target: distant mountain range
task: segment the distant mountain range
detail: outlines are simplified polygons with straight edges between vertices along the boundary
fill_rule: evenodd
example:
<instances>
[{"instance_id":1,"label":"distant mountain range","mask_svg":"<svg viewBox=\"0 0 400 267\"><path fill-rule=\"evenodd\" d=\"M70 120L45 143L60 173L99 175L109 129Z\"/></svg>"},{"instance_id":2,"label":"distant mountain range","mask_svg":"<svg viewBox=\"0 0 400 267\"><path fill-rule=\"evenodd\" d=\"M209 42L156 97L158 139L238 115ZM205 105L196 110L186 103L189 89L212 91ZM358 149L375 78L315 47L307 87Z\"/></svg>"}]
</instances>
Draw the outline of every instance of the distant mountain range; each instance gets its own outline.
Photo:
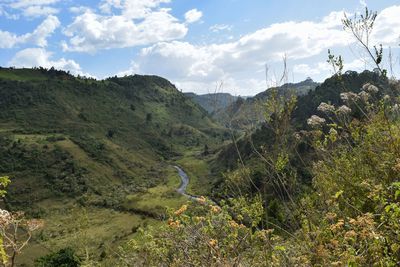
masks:
<instances>
[{"instance_id":1,"label":"distant mountain range","mask_svg":"<svg viewBox=\"0 0 400 267\"><path fill-rule=\"evenodd\" d=\"M288 83L278 87L274 87L270 88L265 91L260 93L253 97L249 97L245 99L240 97L234 102L222 109L220 109L214 114L214 118L224 125L237 129L252 128L256 126L260 122L264 120L263 103L269 98L272 91L271 89L277 89L278 95L294 94L298 96L305 95L314 90L320 83L314 82L310 77L305 80L298 83Z\"/></svg>"},{"instance_id":2,"label":"distant mountain range","mask_svg":"<svg viewBox=\"0 0 400 267\"><path fill-rule=\"evenodd\" d=\"M236 96L232 96L231 94L227 93L218 93L210 94L198 95L194 93L185 93L186 96L190 98L195 102L205 109L208 113L212 114L217 111L226 108L238 99L238 97Z\"/></svg>"}]
</instances>

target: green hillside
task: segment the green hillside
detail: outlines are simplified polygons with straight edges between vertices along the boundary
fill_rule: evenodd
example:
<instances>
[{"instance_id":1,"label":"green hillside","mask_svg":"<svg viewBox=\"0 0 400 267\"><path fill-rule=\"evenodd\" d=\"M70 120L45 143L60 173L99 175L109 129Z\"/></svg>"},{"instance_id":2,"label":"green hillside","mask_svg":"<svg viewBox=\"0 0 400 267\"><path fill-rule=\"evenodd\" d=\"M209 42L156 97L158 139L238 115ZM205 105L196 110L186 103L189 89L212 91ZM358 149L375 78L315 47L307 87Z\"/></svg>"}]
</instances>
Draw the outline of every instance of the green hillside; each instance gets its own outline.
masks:
<instances>
[{"instance_id":1,"label":"green hillside","mask_svg":"<svg viewBox=\"0 0 400 267\"><path fill-rule=\"evenodd\" d=\"M70 231L83 231L90 229L67 221L72 213L85 210L88 221L96 220L96 227L91 227L87 237L92 239L90 249L103 244L123 241L141 224L151 222L164 214L166 207L177 207L186 200L175 192L181 181L172 167L175 160L184 158L184 152L191 151L200 158L205 146L212 148L227 136L224 129L213 122L204 110L180 92L167 80L154 76L131 76L120 78L115 77L100 81L72 76L63 71L39 69L2 69L0 71L0 174L10 176L12 181L5 202L8 209L25 211L28 217L44 219L47 223L44 229L24 254L23 261L31 262L35 257L49 253L49 247L62 248L69 243L78 244L80 240L72 241ZM205 185L209 183L205 175L199 183ZM201 192L208 191L204 186ZM102 253L96 249L93 253Z\"/></svg>"},{"instance_id":2,"label":"green hillside","mask_svg":"<svg viewBox=\"0 0 400 267\"><path fill-rule=\"evenodd\" d=\"M269 89L256 95L256 96L244 99L240 97L229 105L222 109L218 110L214 116L220 123L234 129L251 131L258 127L259 123L264 121L264 105L267 99L269 99L273 90L277 91L278 95L283 96L288 96L292 94L299 96L305 95L316 88L319 84L315 82L310 78L298 83L288 83L281 86L269 88Z\"/></svg>"},{"instance_id":3,"label":"green hillside","mask_svg":"<svg viewBox=\"0 0 400 267\"><path fill-rule=\"evenodd\" d=\"M199 95L192 93L185 93L186 96L190 97L193 101L197 103L202 107L209 113L212 114L219 111L219 110L227 108L230 105L236 101L239 98L228 93L215 93L209 94Z\"/></svg>"}]
</instances>

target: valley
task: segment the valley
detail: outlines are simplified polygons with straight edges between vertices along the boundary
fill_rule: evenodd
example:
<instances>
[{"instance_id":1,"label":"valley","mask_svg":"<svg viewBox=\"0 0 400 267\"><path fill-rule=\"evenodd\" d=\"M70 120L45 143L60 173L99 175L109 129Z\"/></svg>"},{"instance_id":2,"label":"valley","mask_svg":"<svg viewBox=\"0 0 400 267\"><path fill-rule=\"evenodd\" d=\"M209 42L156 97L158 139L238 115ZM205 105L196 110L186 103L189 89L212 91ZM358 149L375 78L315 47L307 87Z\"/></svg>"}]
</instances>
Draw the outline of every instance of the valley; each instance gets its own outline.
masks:
<instances>
[{"instance_id":1,"label":"valley","mask_svg":"<svg viewBox=\"0 0 400 267\"><path fill-rule=\"evenodd\" d=\"M208 170L207 162L213 155L204 155L204 146L215 150L220 142L230 137L225 129L216 124L202 108L185 97L167 81L158 77L140 76L121 78L113 78L103 81L77 79L64 72L36 69L30 70L24 69L18 70L0 69L1 96L0 137L1 173L11 177L6 207L11 210L25 212L26 216L44 219L45 227L34 236L33 240L19 260L20 264L32 265L35 258L70 245L79 251L88 250L94 258L102 256L112 258L118 246L129 240L140 226L156 224L165 216L166 209L178 208L188 200L177 191L182 180L173 165L180 164L192 178L186 190L188 194L205 195L210 193L213 179Z\"/></svg>"},{"instance_id":2,"label":"valley","mask_svg":"<svg viewBox=\"0 0 400 267\"><path fill-rule=\"evenodd\" d=\"M138 0L65 1L53 0L0 0L0 266L9 267L228 267L317 267L400 266L400 88L399 71L400 5L391 0L371 1L371 10L365 1L335 1L322 5L314 1L258 1L220 0L216 1Z\"/></svg>"}]
</instances>

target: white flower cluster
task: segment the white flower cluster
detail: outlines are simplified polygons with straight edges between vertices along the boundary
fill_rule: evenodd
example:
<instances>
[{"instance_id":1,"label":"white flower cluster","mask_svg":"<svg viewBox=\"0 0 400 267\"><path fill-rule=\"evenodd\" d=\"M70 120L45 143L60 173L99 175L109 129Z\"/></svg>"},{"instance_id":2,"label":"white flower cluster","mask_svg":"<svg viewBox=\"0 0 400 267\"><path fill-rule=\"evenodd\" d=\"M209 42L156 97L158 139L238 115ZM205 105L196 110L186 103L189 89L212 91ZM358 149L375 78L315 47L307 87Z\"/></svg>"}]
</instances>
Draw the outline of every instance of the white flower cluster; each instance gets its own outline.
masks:
<instances>
[{"instance_id":1,"label":"white flower cluster","mask_svg":"<svg viewBox=\"0 0 400 267\"><path fill-rule=\"evenodd\" d=\"M391 78L389 81L389 83L390 87L396 91L400 91L400 81L394 78Z\"/></svg>"},{"instance_id":2,"label":"white flower cluster","mask_svg":"<svg viewBox=\"0 0 400 267\"><path fill-rule=\"evenodd\" d=\"M371 83L367 83L363 85L362 89L366 92L374 94L375 93L379 92L379 88L374 85L370 84Z\"/></svg>"},{"instance_id":3,"label":"white flower cluster","mask_svg":"<svg viewBox=\"0 0 400 267\"><path fill-rule=\"evenodd\" d=\"M400 113L400 108L399 104L395 104L392 108L392 112L396 113Z\"/></svg>"},{"instance_id":4,"label":"white flower cluster","mask_svg":"<svg viewBox=\"0 0 400 267\"><path fill-rule=\"evenodd\" d=\"M12 220L12 215L6 210L0 209L0 227L4 227L8 225L9 225L9 224Z\"/></svg>"},{"instance_id":5,"label":"white flower cluster","mask_svg":"<svg viewBox=\"0 0 400 267\"><path fill-rule=\"evenodd\" d=\"M335 107L332 105L328 104L324 102L323 102L318 106L317 110L324 113L334 113L335 111Z\"/></svg>"},{"instance_id":6,"label":"white flower cluster","mask_svg":"<svg viewBox=\"0 0 400 267\"><path fill-rule=\"evenodd\" d=\"M364 91L361 91L358 95L362 101L367 102L369 100L370 96L370 94Z\"/></svg>"},{"instance_id":7,"label":"white flower cluster","mask_svg":"<svg viewBox=\"0 0 400 267\"><path fill-rule=\"evenodd\" d=\"M386 94L383 98L383 99L385 102L389 102L391 100L390 96Z\"/></svg>"},{"instance_id":8,"label":"white flower cluster","mask_svg":"<svg viewBox=\"0 0 400 267\"><path fill-rule=\"evenodd\" d=\"M348 107L345 105L340 106L337 110L337 113L340 115L346 115L350 114L352 110Z\"/></svg>"},{"instance_id":9,"label":"white flower cluster","mask_svg":"<svg viewBox=\"0 0 400 267\"><path fill-rule=\"evenodd\" d=\"M311 118L310 117L307 121L307 124L311 126L312 127L318 127L324 124L326 121L325 119L320 117L316 115L312 115Z\"/></svg>"},{"instance_id":10,"label":"white flower cluster","mask_svg":"<svg viewBox=\"0 0 400 267\"><path fill-rule=\"evenodd\" d=\"M352 92L343 92L345 93L341 93L340 96L342 101L347 102L353 101L353 102L358 100L359 98L360 97L356 94Z\"/></svg>"}]
</instances>

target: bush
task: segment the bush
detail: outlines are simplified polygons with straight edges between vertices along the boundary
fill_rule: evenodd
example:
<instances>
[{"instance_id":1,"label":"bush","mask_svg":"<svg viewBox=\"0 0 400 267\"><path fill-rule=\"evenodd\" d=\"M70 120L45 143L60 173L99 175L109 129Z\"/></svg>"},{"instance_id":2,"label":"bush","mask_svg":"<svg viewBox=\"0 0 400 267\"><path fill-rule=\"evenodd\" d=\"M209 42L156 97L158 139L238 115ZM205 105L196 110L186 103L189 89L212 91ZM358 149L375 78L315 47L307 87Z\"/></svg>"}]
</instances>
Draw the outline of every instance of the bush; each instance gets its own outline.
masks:
<instances>
[{"instance_id":1,"label":"bush","mask_svg":"<svg viewBox=\"0 0 400 267\"><path fill-rule=\"evenodd\" d=\"M75 254L74 250L71 248L66 248L62 249L57 252L47 255L36 260L35 265L35 266L40 267L77 267L81 265L81 261Z\"/></svg>"}]
</instances>

